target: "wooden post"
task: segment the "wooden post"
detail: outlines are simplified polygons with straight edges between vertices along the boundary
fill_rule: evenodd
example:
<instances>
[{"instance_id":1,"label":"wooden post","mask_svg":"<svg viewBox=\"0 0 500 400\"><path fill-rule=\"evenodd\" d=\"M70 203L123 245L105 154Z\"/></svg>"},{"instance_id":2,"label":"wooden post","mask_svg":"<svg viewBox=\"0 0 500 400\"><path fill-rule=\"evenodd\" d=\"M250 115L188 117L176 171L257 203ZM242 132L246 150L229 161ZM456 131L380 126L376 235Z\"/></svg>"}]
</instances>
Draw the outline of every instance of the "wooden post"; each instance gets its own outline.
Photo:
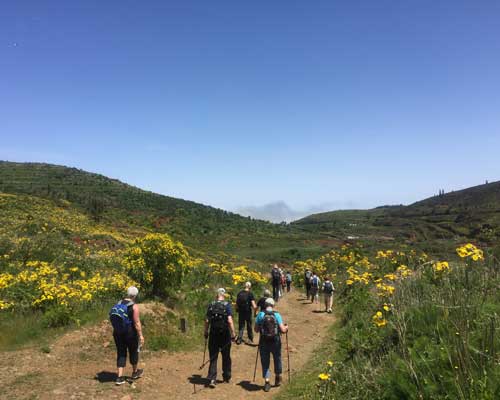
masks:
<instances>
[{"instance_id":1,"label":"wooden post","mask_svg":"<svg viewBox=\"0 0 500 400\"><path fill-rule=\"evenodd\" d=\"M180 328L181 332L186 333L187 329L187 322L185 318L181 318L180 321Z\"/></svg>"}]
</instances>

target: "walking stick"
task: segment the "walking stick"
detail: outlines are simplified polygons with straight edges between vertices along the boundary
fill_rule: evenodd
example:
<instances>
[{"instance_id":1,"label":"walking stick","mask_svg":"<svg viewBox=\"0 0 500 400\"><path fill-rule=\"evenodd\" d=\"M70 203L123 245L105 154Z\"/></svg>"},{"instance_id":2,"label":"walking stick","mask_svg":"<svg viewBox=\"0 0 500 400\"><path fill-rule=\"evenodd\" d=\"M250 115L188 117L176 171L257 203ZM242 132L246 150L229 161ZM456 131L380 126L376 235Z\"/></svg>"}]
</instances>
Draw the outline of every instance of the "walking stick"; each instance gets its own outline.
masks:
<instances>
[{"instance_id":1,"label":"walking stick","mask_svg":"<svg viewBox=\"0 0 500 400\"><path fill-rule=\"evenodd\" d=\"M290 357L289 353L288 336L288 331L287 329L286 336L286 348L287 352L288 366L288 381L290 384Z\"/></svg>"},{"instance_id":2,"label":"walking stick","mask_svg":"<svg viewBox=\"0 0 500 400\"><path fill-rule=\"evenodd\" d=\"M203 360L202 365L205 365L206 352L207 348L207 343L208 339L209 338L205 337L205 343L203 356Z\"/></svg>"},{"instance_id":3,"label":"walking stick","mask_svg":"<svg viewBox=\"0 0 500 400\"><path fill-rule=\"evenodd\" d=\"M255 365L253 378L253 382L255 382L256 376L256 372L258 361L260 347L261 339L260 334L259 336L259 340L257 350Z\"/></svg>"},{"instance_id":4,"label":"walking stick","mask_svg":"<svg viewBox=\"0 0 500 400\"><path fill-rule=\"evenodd\" d=\"M218 358L218 352L217 355L215 357L211 358L202 364L199 368L201 370L209 363L213 361ZM231 341L230 341L227 343L218 350L219 353L219 351L221 352L229 345L231 344Z\"/></svg>"}]
</instances>

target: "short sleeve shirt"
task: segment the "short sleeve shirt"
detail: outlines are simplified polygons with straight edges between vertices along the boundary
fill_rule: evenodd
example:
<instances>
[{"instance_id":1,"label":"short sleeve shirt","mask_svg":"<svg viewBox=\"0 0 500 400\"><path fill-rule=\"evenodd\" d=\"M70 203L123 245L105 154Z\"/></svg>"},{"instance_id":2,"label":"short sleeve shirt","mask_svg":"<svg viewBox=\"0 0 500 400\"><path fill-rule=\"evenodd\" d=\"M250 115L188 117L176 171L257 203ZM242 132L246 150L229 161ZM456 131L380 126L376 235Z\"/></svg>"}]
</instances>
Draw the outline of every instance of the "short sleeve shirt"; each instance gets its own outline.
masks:
<instances>
[{"instance_id":1,"label":"short sleeve shirt","mask_svg":"<svg viewBox=\"0 0 500 400\"><path fill-rule=\"evenodd\" d=\"M261 310L259 311L265 311L266 306L265 303L267 298L265 297L263 297L259 299L257 303L257 307Z\"/></svg>"},{"instance_id":2,"label":"short sleeve shirt","mask_svg":"<svg viewBox=\"0 0 500 400\"><path fill-rule=\"evenodd\" d=\"M265 313L266 312L262 311L258 313L258 314L255 321L257 325L261 325L263 321ZM278 325L283 324L283 321L281 316L278 312L274 312L275 317Z\"/></svg>"}]
</instances>

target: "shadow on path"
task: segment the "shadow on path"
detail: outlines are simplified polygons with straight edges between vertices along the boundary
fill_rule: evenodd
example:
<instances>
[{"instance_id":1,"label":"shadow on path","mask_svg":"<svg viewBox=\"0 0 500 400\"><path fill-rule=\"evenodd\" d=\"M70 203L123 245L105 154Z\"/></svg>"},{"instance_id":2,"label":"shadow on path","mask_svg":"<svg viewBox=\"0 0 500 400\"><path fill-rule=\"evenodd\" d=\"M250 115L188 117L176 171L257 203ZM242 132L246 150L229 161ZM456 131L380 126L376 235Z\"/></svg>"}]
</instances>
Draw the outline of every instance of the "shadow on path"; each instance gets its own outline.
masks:
<instances>
[{"instance_id":1,"label":"shadow on path","mask_svg":"<svg viewBox=\"0 0 500 400\"><path fill-rule=\"evenodd\" d=\"M244 390L252 392L256 391L263 390L263 387L254 383L251 382L247 380L246 381L242 381L237 384L239 386L241 386Z\"/></svg>"},{"instance_id":2,"label":"shadow on path","mask_svg":"<svg viewBox=\"0 0 500 400\"><path fill-rule=\"evenodd\" d=\"M96 374L95 379L99 381L100 383L104 383L115 382L117 378L117 373L115 372L105 371L101 371Z\"/></svg>"}]
</instances>

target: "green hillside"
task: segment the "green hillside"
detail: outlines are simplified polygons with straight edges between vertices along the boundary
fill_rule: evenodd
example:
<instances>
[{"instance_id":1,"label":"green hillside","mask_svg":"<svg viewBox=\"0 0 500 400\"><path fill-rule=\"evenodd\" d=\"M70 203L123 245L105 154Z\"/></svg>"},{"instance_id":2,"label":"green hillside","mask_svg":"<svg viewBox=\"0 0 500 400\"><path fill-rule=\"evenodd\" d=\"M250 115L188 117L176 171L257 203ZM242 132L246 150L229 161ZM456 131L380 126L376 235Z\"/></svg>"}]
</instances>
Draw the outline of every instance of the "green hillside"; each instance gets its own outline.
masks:
<instances>
[{"instance_id":1,"label":"green hillside","mask_svg":"<svg viewBox=\"0 0 500 400\"><path fill-rule=\"evenodd\" d=\"M290 260L313 252L321 251L321 242L310 241L311 236L298 228L256 220L218 209L193 202L157 194L137 188L107 177L73 168L48 164L30 163L17 163L0 161L0 192L26 196L22 199L36 198L48 200L47 206L68 208L111 230L167 233L199 252L214 254L224 252L241 257L247 257L265 261L277 259Z\"/></svg>"},{"instance_id":2,"label":"green hillside","mask_svg":"<svg viewBox=\"0 0 500 400\"><path fill-rule=\"evenodd\" d=\"M500 240L500 182L494 182L429 198L407 206L386 206L368 210L345 210L322 213L309 216L295 222L292 225L311 232L327 234L342 240L348 239L369 242L394 242L419 243L427 247L438 248L445 244L457 243L465 239L473 240L490 245L497 245Z\"/></svg>"}]
</instances>

